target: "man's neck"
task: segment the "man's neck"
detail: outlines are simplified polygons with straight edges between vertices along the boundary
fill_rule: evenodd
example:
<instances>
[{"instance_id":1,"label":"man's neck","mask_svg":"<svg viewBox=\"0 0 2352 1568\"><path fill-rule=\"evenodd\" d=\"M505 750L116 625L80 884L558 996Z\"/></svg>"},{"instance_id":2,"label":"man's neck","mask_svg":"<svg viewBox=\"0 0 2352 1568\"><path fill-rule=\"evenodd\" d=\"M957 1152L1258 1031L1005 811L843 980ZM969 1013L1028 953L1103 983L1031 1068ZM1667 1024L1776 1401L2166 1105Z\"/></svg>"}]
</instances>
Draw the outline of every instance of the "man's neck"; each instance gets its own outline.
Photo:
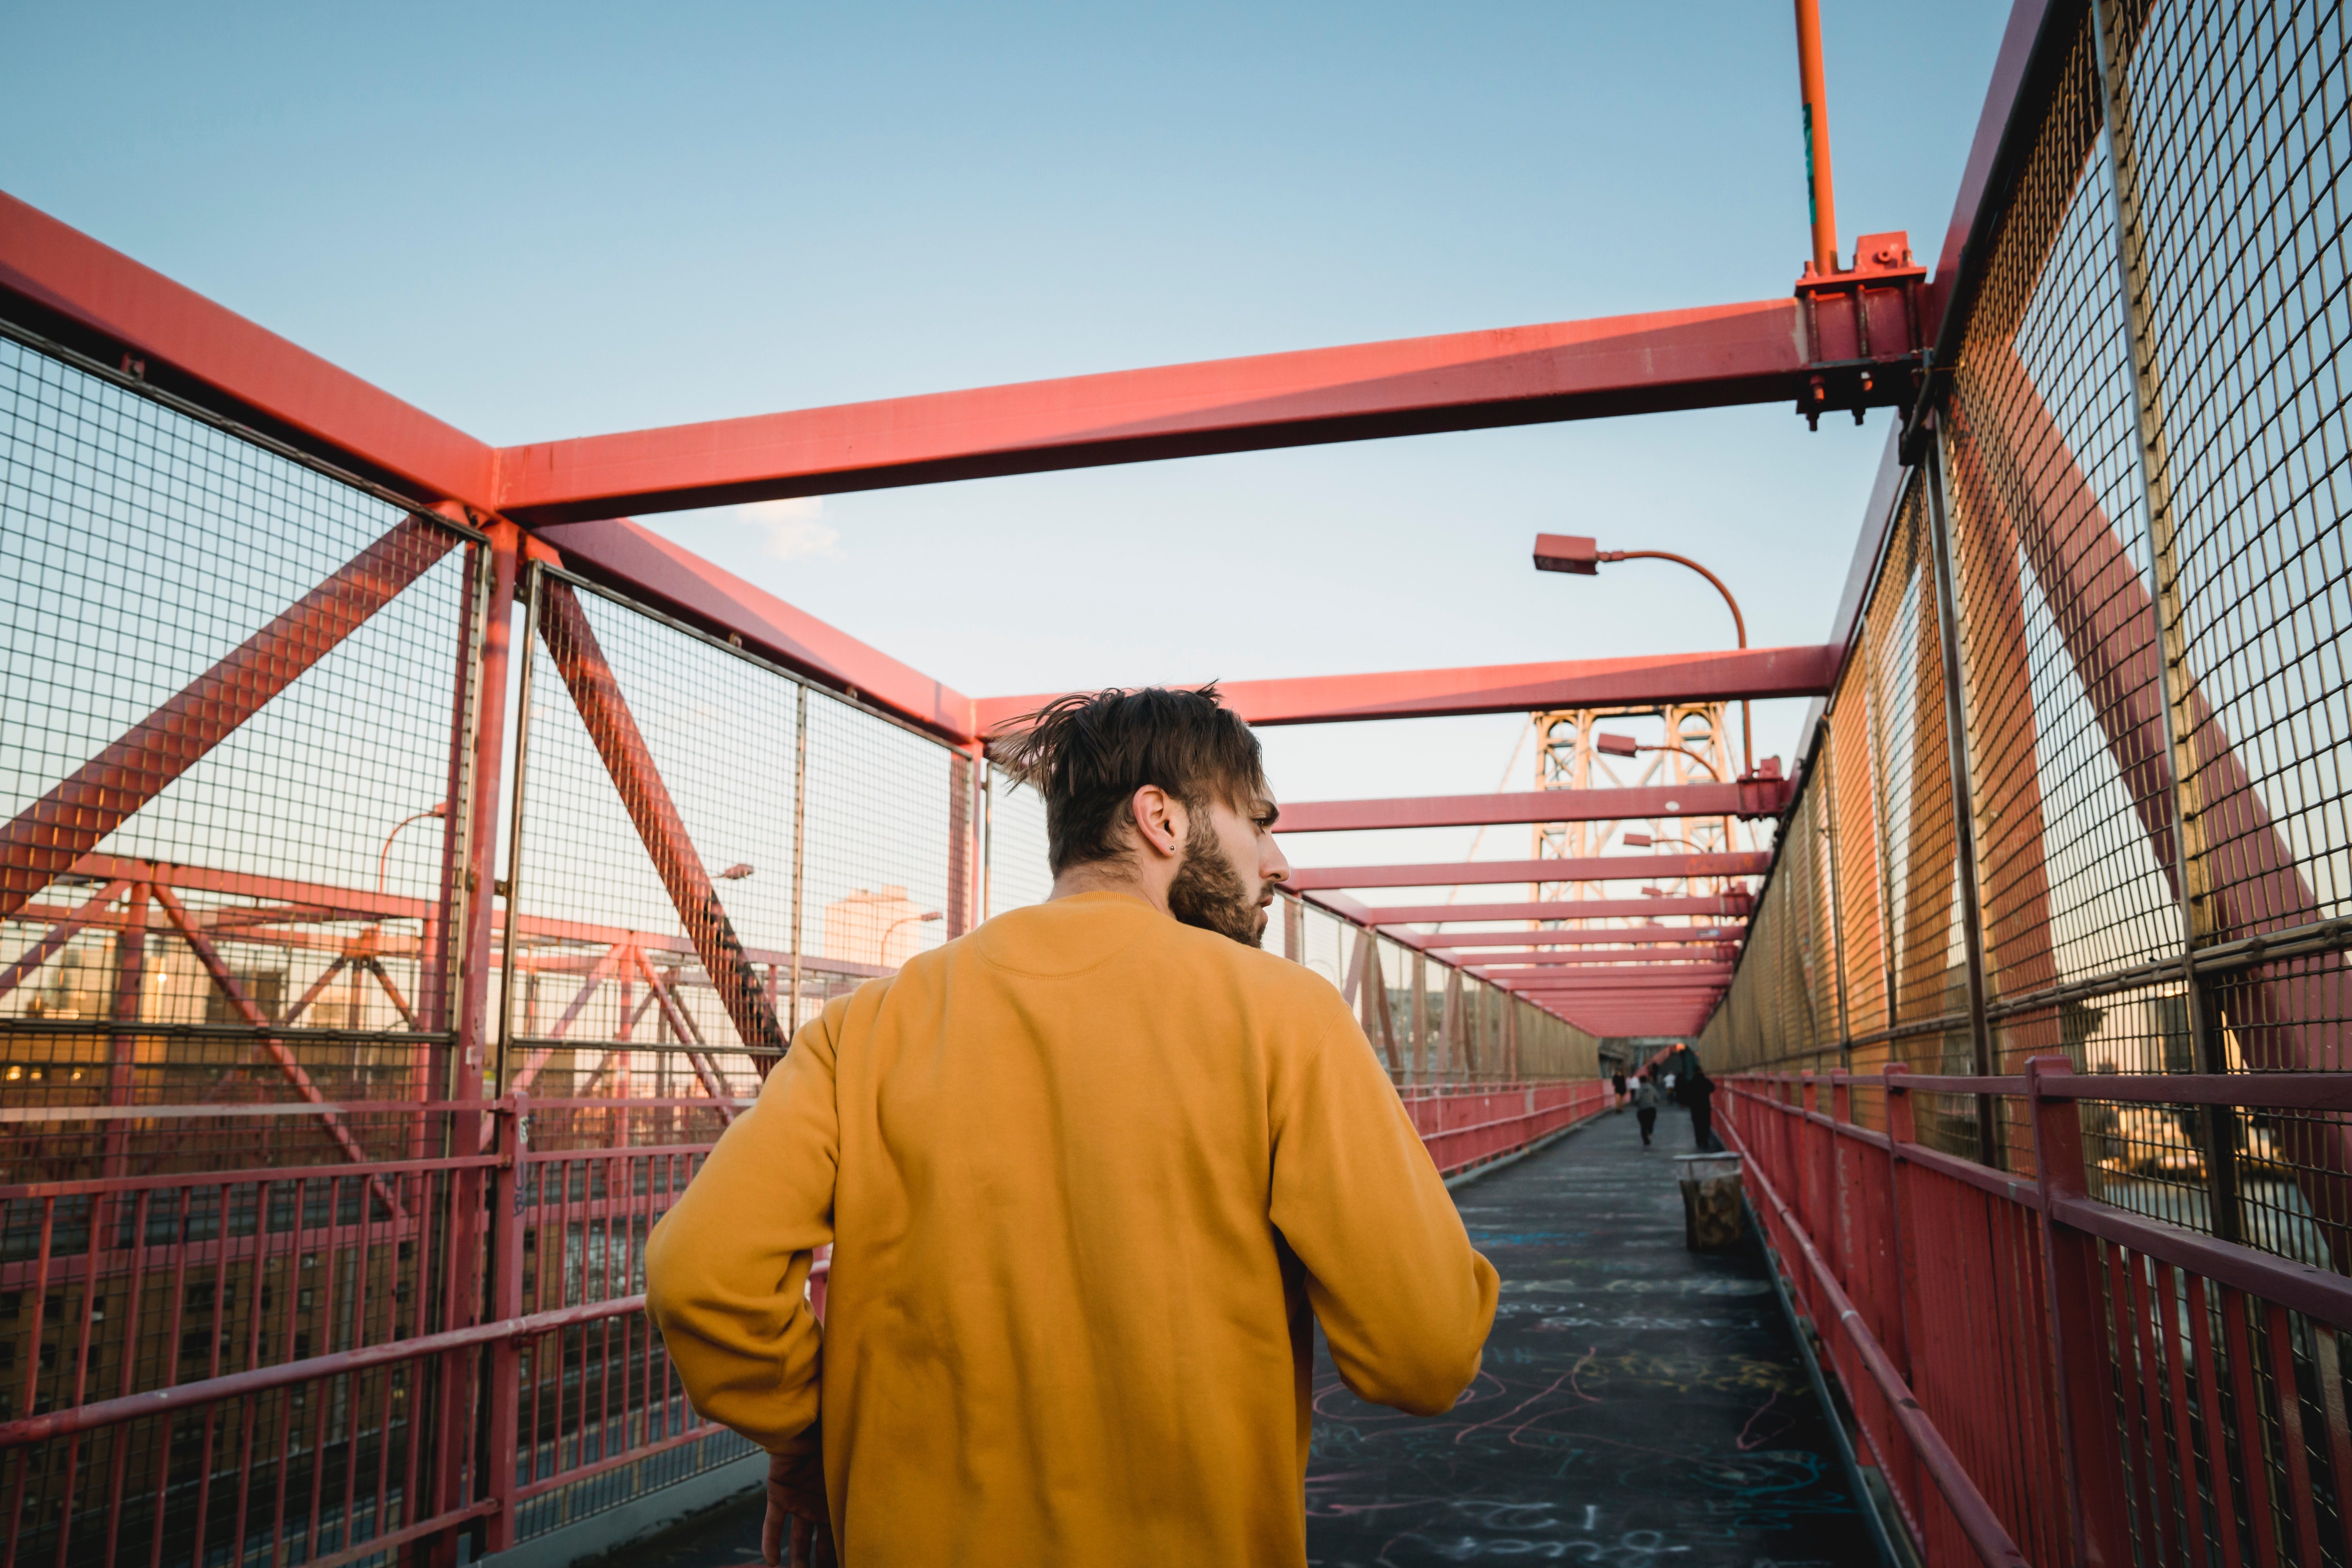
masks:
<instances>
[{"instance_id":1,"label":"man's neck","mask_svg":"<svg viewBox=\"0 0 2352 1568\"><path fill-rule=\"evenodd\" d=\"M1086 893L1117 892L1142 899L1164 914L1169 913L1168 887L1172 878L1153 878L1130 858L1123 857L1069 868L1055 877L1048 902Z\"/></svg>"}]
</instances>

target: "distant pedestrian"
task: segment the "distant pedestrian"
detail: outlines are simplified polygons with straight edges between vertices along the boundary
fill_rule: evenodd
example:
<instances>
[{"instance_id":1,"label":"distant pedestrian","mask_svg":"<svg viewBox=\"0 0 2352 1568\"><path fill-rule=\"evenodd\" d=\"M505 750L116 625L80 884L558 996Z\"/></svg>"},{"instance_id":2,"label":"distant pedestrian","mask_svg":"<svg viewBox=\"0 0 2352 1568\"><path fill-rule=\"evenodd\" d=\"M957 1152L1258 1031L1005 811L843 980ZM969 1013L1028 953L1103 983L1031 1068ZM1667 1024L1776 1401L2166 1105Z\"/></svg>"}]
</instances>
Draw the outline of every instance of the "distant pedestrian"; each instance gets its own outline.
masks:
<instances>
[{"instance_id":1,"label":"distant pedestrian","mask_svg":"<svg viewBox=\"0 0 2352 1568\"><path fill-rule=\"evenodd\" d=\"M1711 1131L1711 1098L1716 1087L1698 1065L1695 1057L1686 1056L1685 1059L1689 1070L1682 1084L1681 1092L1683 1102L1688 1107L1697 1151L1704 1153L1719 1152L1722 1147Z\"/></svg>"},{"instance_id":2,"label":"distant pedestrian","mask_svg":"<svg viewBox=\"0 0 2352 1568\"><path fill-rule=\"evenodd\" d=\"M1614 1072L1612 1079L1617 1111L1621 1113L1624 1108L1628 1093L1628 1084L1626 1075L1621 1068Z\"/></svg>"},{"instance_id":3,"label":"distant pedestrian","mask_svg":"<svg viewBox=\"0 0 2352 1568\"><path fill-rule=\"evenodd\" d=\"M1653 1133L1658 1114L1658 1093L1650 1074L1643 1072L1633 1085L1633 1095L1643 1145L1645 1149L1651 1146Z\"/></svg>"}]
</instances>

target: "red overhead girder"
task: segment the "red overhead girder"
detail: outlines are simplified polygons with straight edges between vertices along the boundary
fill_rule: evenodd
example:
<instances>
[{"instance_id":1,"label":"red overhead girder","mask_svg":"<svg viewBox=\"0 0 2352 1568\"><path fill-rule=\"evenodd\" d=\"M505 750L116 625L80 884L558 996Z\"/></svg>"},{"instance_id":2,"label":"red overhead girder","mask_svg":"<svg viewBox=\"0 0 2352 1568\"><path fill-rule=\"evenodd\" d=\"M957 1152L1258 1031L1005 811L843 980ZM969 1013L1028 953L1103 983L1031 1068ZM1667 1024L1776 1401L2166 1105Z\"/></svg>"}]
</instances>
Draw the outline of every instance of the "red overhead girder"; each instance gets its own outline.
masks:
<instances>
[{"instance_id":1,"label":"red overhead girder","mask_svg":"<svg viewBox=\"0 0 2352 1568\"><path fill-rule=\"evenodd\" d=\"M1838 406L1903 400L1922 328L1905 288L1807 300L1799 297L1234 358L814 408L494 449L15 199L0 195L0 284L70 325L155 362L153 374L184 380L346 458L431 492L532 524L605 519L618 514L1245 450L1759 402L1819 405L1829 377ZM1857 309L1870 312L1867 334L1857 332ZM1903 236L1872 237L1902 248Z\"/></svg>"},{"instance_id":2,"label":"red overhead girder","mask_svg":"<svg viewBox=\"0 0 2352 1568\"><path fill-rule=\"evenodd\" d=\"M1793 780L1760 779L1729 784L1703 783L1625 788L1580 788L1412 798L1283 803L1276 832L1297 833L1563 822L1588 822L1733 816L1750 818L1779 816L1793 793Z\"/></svg>"},{"instance_id":3,"label":"red overhead girder","mask_svg":"<svg viewBox=\"0 0 2352 1568\"><path fill-rule=\"evenodd\" d=\"M1422 937L1417 944L1426 951L1448 951L1489 948L1622 945L1654 946L1680 944L1710 946L1738 940L1746 931L1744 924L1720 927L1695 928L1637 927L1576 931L1524 929L1502 931L1432 934Z\"/></svg>"},{"instance_id":4,"label":"red overhead girder","mask_svg":"<svg viewBox=\"0 0 2352 1568\"><path fill-rule=\"evenodd\" d=\"M1259 680L1219 681L1223 703L1255 726L1545 710L1555 709L1823 695L1835 674L1835 648L1792 647ZM991 734L1065 693L975 699L971 722L980 734Z\"/></svg>"},{"instance_id":5,"label":"red overhead girder","mask_svg":"<svg viewBox=\"0 0 2352 1568\"><path fill-rule=\"evenodd\" d=\"M393 476L426 497L457 499L484 510L496 507L497 450L6 194L0 192L0 288L149 361L148 377L168 386L175 381L197 382L261 417L256 424L281 426L360 467Z\"/></svg>"},{"instance_id":6,"label":"red overhead girder","mask_svg":"<svg viewBox=\"0 0 2352 1568\"><path fill-rule=\"evenodd\" d=\"M1466 973L1512 989L1589 995L1619 993L1648 996L1661 992L1710 996L1720 992L1731 974L1731 965L1719 965L1709 968L1603 975L1502 973L1490 973L1475 966Z\"/></svg>"},{"instance_id":7,"label":"red overhead girder","mask_svg":"<svg viewBox=\"0 0 2352 1568\"><path fill-rule=\"evenodd\" d=\"M1684 917L1743 919L1753 910L1753 897L1737 890L1729 895L1673 898L1568 900L1482 904L1442 904L1382 906L1353 905L1349 911L1352 917L1383 927L1414 924L1463 923L1538 920L1576 921ZM1334 902L1333 894L1318 893L1317 902ZM1658 928L1666 935L1685 928Z\"/></svg>"},{"instance_id":8,"label":"red overhead girder","mask_svg":"<svg viewBox=\"0 0 2352 1568\"><path fill-rule=\"evenodd\" d=\"M1698 407L1797 401L1813 383L1801 303L1785 299L1259 355L866 402L520 446L499 451L499 509L524 522L543 522L1211 454Z\"/></svg>"},{"instance_id":9,"label":"red overhead girder","mask_svg":"<svg viewBox=\"0 0 2352 1568\"><path fill-rule=\"evenodd\" d=\"M1769 869L1773 857L1767 851L1675 855L1621 856L1307 868L1293 868L1287 885L1297 891L1396 887L1617 880L1645 880L1761 875Z\"/></svg>"},{"instance_id":10,"label":"red overhead girder","mask_svg":"<svg viewBox=\"0 0 2352 1568\"><path fill-rule=\"evenodd\" d=\"M1503 965L1531 968L1580 966L1612 973L1639 969L1644 973L1694 973L1697 965L1710 971L1729 962L1738 950L1712 942L1702 952L1674 953L1614 952L1560 952L1537 949L1462 953L1459 961L1468 967L1495 973ZM1455 950L1433 947L1431 952L1451 953Z\"/></svg>"}]
</instances>

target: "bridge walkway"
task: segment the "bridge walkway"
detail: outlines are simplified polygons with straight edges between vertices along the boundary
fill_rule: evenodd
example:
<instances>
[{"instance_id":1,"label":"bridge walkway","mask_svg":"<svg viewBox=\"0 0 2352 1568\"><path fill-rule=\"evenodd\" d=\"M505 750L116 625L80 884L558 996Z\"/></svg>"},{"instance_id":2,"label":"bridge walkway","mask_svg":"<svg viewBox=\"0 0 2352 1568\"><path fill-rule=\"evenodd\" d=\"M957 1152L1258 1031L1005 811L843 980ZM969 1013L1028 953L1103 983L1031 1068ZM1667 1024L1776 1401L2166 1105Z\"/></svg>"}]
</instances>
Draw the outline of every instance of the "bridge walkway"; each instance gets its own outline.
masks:
<instances>
[{"instance_id":1,"label":"bridge walkway","mask_svg":"<svg viewBox=\"0 0 2352 1568\"><path fill-rule=\"evenodd\" d=\"M1425 1563L1561 1562L1606 1568L1867 1568L1880 1561L1756 1244L1725 1256L1686 1250L1674 1156L1694 1150L1687 1114L1664 1108L1653 1149L1643 1150L1633 1111L1605 1114L1535 1155L1455 1190L1471 1237L1504 1276L1502 1299L1478 1383L1445 1417L1422 1420L1363 1403L1346 1390L1326 1354L1318 1362L1314 1445L1308 1480L1308 1558L1328 1568L1404 1568Z\"/></svg>"},{"instance_id":2,"label":"bridge walkway","mask_svg":"<svg viewBox=\"0 0 2352 1568\"><path fill-rule=\"evenodd\" d=\"M1447 1416L1424 1420L1365 1404L1346 1391L1326 1353L1318 1353L1316 1426L1308 1483L1308 1561L1326 1568L1411 1568L1416 1564L1558 1562L1602 1568L1877 1568L1879 1560L1755 1243L1734 1255L1697 1256L1685 1249L1673 1156L1693 1149L1687 1115L1664 1109L1653 1150L1642 1151L1633 1113L1606 1114L1521 1162L1455 1189L1472 1239L1497 1264L1506 1283L1480 1380ZM757 1561L760 1506L756 1493L662 1536L616 1552L600 1568L739 1568Z\"/></svg>"}]
</instances>

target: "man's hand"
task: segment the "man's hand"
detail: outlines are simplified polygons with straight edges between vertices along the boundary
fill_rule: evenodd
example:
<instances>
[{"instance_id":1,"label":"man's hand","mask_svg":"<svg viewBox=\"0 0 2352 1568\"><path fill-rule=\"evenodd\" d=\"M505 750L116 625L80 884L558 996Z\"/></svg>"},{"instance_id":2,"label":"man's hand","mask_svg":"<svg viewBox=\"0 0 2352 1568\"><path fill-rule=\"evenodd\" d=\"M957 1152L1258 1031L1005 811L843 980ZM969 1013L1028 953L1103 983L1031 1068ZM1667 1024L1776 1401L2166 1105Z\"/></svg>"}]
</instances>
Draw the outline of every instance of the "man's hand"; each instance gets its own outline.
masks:
<instances>
[{"instance_id":1,"label":"man's hand","mask_svg":"<svg viewBox=\"0 0 2352 1568\"><path fill-rule=\"evenodd\" d=\"M794 1568L836 1568L821 1458L814 1452L807 1454L772 1454L766 1487L766 1510L762 1532L762 1560L768 1568L783 1568L787 1530Z\"/></svg>"}]
</instances>

